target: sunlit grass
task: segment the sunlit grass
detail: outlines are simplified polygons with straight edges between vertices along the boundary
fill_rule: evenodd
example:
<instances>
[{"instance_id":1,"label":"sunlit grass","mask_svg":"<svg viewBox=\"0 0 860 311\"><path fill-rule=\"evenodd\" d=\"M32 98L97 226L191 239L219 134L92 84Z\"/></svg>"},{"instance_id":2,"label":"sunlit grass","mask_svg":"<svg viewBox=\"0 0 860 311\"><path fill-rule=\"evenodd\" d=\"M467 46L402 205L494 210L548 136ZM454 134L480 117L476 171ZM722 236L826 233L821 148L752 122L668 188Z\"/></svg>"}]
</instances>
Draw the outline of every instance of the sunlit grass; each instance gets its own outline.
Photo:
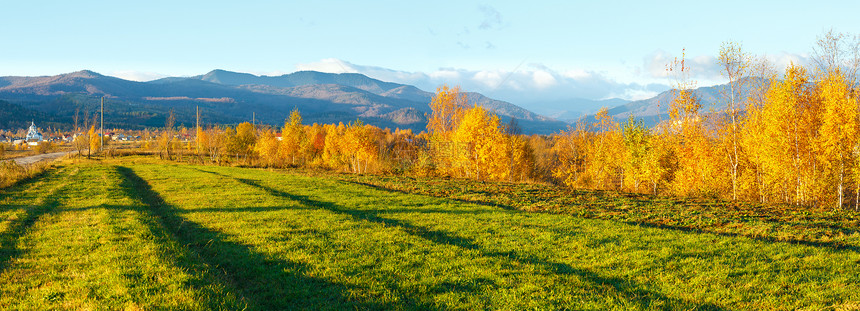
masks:
<instances>
[{"instance_id":1,"label":"sunlit grass","mask_svg":"<svg viewBox=\"0 0 860 311\"><path fill-rule=\"evenodd\" d=\"M0 265L0 309L92 308L139 309L356 309L639 309L643 310L849 308L860 300L860 256L855 248L779 242L752 237L639 225L633 222L580 215L524 212L528 204L547 204L539 200L509 204L511 188L505 184L464 182L447 190L453 199L419 186L416 180L378 177L310 176L284 171L158 163L149 159L136 158L65 166L3 192L0 213L3 217ZM525 189L515 197L546 197L560 193L545 194L538 187Z\"/></svg>"}]
</instances>

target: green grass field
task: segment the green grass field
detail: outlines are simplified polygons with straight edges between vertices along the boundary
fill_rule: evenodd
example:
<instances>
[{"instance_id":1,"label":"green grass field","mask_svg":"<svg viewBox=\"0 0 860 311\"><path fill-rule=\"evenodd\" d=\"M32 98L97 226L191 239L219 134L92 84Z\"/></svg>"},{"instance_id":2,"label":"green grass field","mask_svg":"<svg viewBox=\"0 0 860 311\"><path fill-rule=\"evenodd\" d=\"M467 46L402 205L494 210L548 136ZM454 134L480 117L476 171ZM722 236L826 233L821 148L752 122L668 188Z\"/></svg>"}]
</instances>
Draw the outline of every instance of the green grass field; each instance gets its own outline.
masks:
<instances>
[{"instance_id":1,"label":"green grass field","mask_svg":"<svg viewBox=\"0 0 860 311\"><path fill-rule=\"evenodd\" d=\"M618 309L665 310L860 309L860 259L856 217L778 212L772 217L710 211L704 203L669 202L665 199L563 191L546 186L329 174L160 163L143 157L67 164L0 192L0 309L252 309L564 309L595 310Z\"/></svg>"}]
</instances>

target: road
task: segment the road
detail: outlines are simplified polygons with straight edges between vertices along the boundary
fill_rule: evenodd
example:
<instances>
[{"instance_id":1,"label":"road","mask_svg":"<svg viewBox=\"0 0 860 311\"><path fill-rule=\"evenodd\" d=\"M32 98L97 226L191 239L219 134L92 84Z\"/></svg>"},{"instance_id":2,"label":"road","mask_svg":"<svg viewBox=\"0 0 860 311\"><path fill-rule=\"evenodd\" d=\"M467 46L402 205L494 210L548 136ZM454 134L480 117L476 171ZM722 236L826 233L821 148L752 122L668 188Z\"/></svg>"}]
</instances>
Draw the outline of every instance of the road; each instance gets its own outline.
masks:
<instances>
[{"instance_id":1,"label":"road","mask_svg":"<svg viewBox=\"0 0 860 311\"><path fill-rule=\"evenodd\" d=\"M27 165L35 163L40 161L56 159L61 157L73 151L61 151L63 152L58 152L42 154L24 157L10 159L20 165Z\"/></svg>"}]
</instances>

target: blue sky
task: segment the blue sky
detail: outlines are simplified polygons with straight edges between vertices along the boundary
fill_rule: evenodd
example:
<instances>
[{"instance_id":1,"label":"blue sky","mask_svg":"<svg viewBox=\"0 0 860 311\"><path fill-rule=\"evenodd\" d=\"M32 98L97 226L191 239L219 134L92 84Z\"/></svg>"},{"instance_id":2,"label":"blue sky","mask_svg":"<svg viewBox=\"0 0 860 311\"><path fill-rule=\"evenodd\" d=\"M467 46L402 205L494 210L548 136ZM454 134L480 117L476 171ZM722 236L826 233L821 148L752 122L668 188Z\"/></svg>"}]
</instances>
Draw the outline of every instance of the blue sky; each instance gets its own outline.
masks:
<instances>
[{"instance_id":1,"label":"blue sky","mask_svg":"<svg viewBox=\"0 0 860 311\"><path fill-rule=\"evenodd\" d=\"M832 28L839 32L860 33L860 5L855 1L483 1L303 1L28 1L4 2L0 29L4 29L0 51L0 75L51 75L85 69L129 79L145 81L164 76L188 76L202 74L216 68L258 74L277 75L305 69L333 72L360 72L383 80L413 84L429 91L443 83L460 85L464 88L526 106L539 102L563 101L576 97L595 99L615 97L638 99L656 94L670 83L661 69L684 48L696 71L699 85L722 83L714 59L723 40L739 41L749 53L768 56L779 66L791 61L805 63L817 36Z\"/></svg>"}]
</instances>

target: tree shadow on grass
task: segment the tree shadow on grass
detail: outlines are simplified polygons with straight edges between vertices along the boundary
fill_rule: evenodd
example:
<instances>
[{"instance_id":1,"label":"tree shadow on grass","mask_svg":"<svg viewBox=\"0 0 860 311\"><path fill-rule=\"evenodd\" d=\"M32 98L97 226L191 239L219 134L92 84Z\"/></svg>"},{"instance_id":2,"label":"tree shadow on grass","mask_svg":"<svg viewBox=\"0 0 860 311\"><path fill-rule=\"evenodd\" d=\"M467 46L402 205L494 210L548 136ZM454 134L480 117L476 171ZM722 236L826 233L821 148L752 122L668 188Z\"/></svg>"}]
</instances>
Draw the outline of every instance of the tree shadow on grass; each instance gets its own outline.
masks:
<instances>
[{"instance_id":1,"label":"tree shadow on grass","mask_svg":"<svg viewBox=\"0 0 860 311\"><path fill-rule=\"evenodd\" d=\"M741 233L723 232L689 227L650 223L646 222L624 221L623 223L636 226L689 233L700 233L711 234L719 236L737 238L747 238L753 240L770 243L784 243L807 246L818 248L824 248L836 251L847 251L856 253L860 253L860 247L850 244L834 241L814 241L792 238L778 238L766 236L755 236Z\"/></svg>"},{"instance_id":2,"label":"tree shadow on grass","mask_svg":"<svg viewBox=\"0 0 860 311\"><path fill-rule=\"evenodd\" d=\"M18 247L18 243L20 239L41 217L54 211L60 206L57 193L62 191L66 185L62 184L51 190L42 197L42 203L35 206L14 206L0 205L1 209L12 208L18 208L25 209L24 215L16 220L11 222L6 231L0 233L0 274L6 271L9 267L13 258L17 258L23 254ZM14 187L3 191L21 191L21 188L29 186L41 179L57 177L56 170L49 173L45 172L16 184ZM0 198L0 200L5 199L5 195Z\"/></svg>"},{"instance_id":3,"label":"tree shadow on grass","mask_svg":"<svg viewBox=\"0 0 860 311\"><path fill-rule=\"evenodd\" d=\"M180 212L177 208L166 203L160 195L152 189L150 185L129 168L120 166L116 169L124 177L123 188L129 196L140 198L149 207L150 211L162 221L175 239L184 245L217 271L218 277L227 282L228 287L235 289L249 304L251 308L266 310L301 309L388 309L403 308L407 306L360 301L352 297L352 293L361 293L364 289L304 275L311 269L307 264L269 258L265 255L255 251L248 246L231 240L229 235L213 231L180 216Z\"/></svg>"},{"instance_id":4,"label":"tree shadow on grass","mask_svg":"<svg viewBox=\"0 0 860 311\"><path fill-rule=\"evenodd\" d=\"M49 197L41 204L37 206L28 206L24 216L13 222L5 232L0 233L0 260L0 274L2 274L10 265L13 258L16 258L22 255L22 251L18 247L18 241L27 231L31 227L43 216L56 210L60 203L55 199Z\"/></svg>"},{"instance_id":5,"label":"tree shadow on grass","mask_svg":"<svg viewBox=\"0 0 860 311\"><path fill-rule=\"evenodd\" d=\"M378 185L357 181L339 180L344 183L356 185L363 186L386 192L390 192L411 195L425 195L423 194L417 194L408 192L403 190L390 188ZM446 198L445 199L451 200L463 203L471 204L489 207L501 208L507 210L516 211L520 210L510 206L485 201L454 198ZM438 197L436 196L430 196L433 197Z\"/></svg>"},{"instance_id":6,"label":"tree shadow on grass","mask_svg":"<svg viewBox=\"0 0 860 311\"><path fill-rule=\"evenodd\" d=\"M821 248L826 248L838 251L847 251L860 253L860 246L834 241L819 241L788 237L778 238L767 236L762 236L740 233L725 232L703 228L671 225L644 221L633 221L613 220L623 223L636 226L691 233L705 233L734 238L741 237L768 243L786 243ZM353 181L343 181L343 182L367 187L387 192L418 195L426 195L434 197L442 197L428 194L416 194L401 190L363 182ZM501 208L506 210L528 212L516 207L498 203L476 200L467 200L455 198L448 198L452 200L467 203ZM842 226L829 224L804 224L814 227L838 230L847 235L857 232L857 228L847 228ZM654 203L646 198L631 194L622 194L633 203L643 205ZM667 204L687 204L687 202L680 200L663 198ZM601 209L611 212L627 212L626 210L618 209L608 206L602 206ZM610 196L608 191L596 191L598 198L605 199ZM572 215L576 217L593 219L610 220L605 218L586 215ZM767 223L785 223L779 221L763 220Z\"/></svg>"},{"instance_id":7,"label":"tree shadow on grass","mask_svg":"<svg viewBox=\"0 0 860 311\"><path fill-rule=\"evenodd\" d=\"M270 194L296 201L308 206L313 206L333 212L349 216L355 220L364 221L390 226L395 226L412 236L438 244L448 245L476 252L483 256L494 258L498 260L537 265L555 274L574 275L596 287L608 286L611 290L630 302L643 309L657 308L665 310L674 310L680 308L702 310L724 310L720 306L709 304L699 304L665 296L661 293L644 289L627 279L603 276L588 270L576 268L567 264L554 262L531 254L521 253L514 250L506 251L489 251L472 239L453 235L447 232L430 229L399 220L381 217L378 211L352 209L330 202L315 200L307 196L288 193L263 185L254 180L233 177L217 173L209 172L221 176L231 178L244 184L258 188ZM472 287L444 286L442 288L463 288L467 289Z\"/></svg>"}]
</instances>

